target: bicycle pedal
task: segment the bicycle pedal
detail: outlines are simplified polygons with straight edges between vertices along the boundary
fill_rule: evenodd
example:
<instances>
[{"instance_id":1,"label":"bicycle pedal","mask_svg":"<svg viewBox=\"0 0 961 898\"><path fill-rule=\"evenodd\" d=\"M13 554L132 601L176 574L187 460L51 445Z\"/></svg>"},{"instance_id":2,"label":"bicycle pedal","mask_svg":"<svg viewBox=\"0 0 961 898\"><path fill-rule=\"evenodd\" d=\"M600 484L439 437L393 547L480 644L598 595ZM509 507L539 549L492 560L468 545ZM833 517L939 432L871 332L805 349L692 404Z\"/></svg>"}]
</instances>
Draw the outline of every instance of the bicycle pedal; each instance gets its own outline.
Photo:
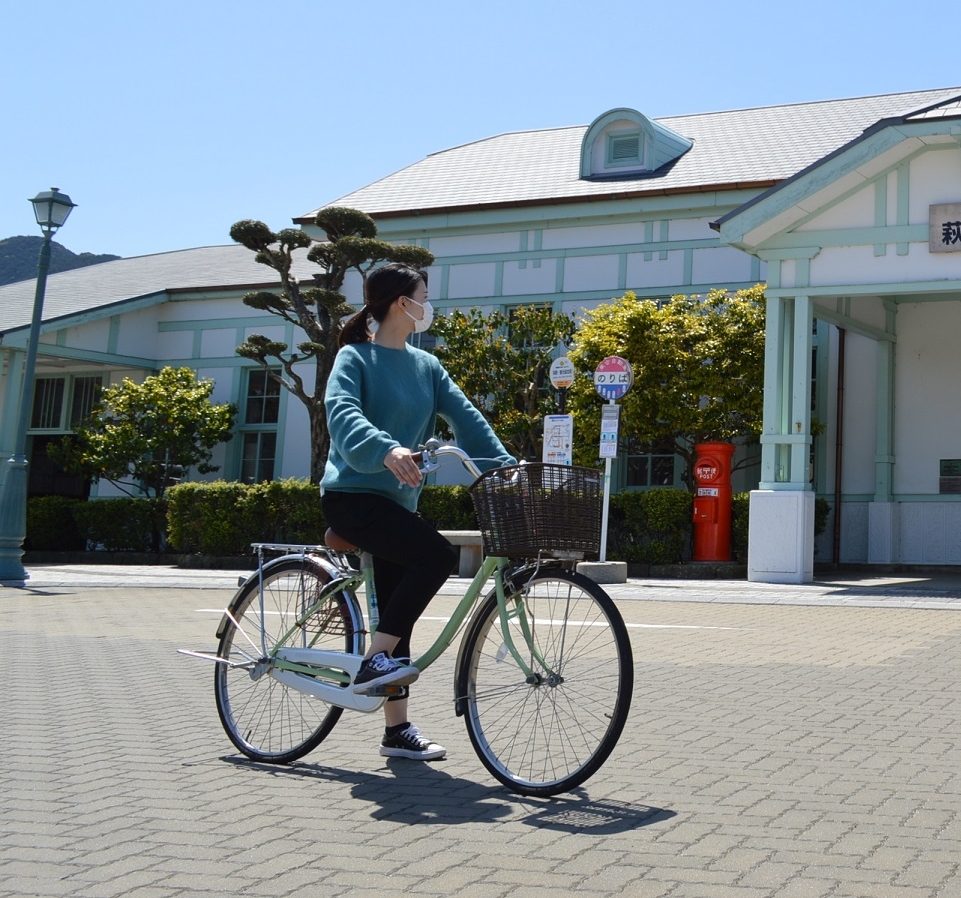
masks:
<instances>
[{"instance_id":1,"label":"bicycle pedal","mask_svg":"<svg viewBox=\"0 0 961 898\"><path fill-rule=\"evenodd\" d=\"M378 697L407 697L408 693L408 688L406 685L386 684L368 689L364 694L369 696Z\"/></svg>"}]
</instances>

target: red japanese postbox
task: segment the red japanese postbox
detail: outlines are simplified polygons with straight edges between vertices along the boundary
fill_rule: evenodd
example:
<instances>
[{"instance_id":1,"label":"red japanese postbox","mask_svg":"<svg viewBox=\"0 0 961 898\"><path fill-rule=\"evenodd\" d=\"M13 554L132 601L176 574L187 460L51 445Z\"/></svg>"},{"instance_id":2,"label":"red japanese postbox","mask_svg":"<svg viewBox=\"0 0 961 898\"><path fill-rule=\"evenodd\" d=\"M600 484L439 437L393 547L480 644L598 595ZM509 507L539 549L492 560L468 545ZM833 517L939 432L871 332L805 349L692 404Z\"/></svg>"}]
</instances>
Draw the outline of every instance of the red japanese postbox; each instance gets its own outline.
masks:
<instances>
[{"instance_id":1,"label":"red japanese postbox","mask_svg":"<svg viewBox=\"0 0 961 898\"><path fill-rule=\"evenodd\" d=\"M693 551L693 561L728 561L731 557L731 534L732 512L731 466L734 446L728 443L704 443L695 445L696 459L694 469L696 489L693 507L694 536Z\"/></svg>"}]
</instances>

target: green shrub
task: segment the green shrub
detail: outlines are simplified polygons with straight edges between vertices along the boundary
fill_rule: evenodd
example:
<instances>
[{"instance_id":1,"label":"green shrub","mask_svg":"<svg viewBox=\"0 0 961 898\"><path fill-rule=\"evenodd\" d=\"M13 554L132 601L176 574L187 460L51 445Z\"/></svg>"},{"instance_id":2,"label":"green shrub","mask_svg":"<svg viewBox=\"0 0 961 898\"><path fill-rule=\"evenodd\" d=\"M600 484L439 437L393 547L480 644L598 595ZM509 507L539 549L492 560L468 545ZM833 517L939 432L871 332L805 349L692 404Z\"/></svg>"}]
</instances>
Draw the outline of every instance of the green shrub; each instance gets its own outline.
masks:
<instances>
[{"instance_id":1,"label":"green shrub","mask_svg":"<svg viewBox=\"0 0 961 898\"><path fill-rule=\"evenodd\" d=\"M249 486L243 499L241 513L248 530L248 542L286 542L300 544L311 544L322 543L326 525L323 517L318 486L302 479L291 479L262 483Z\"/></svg>"},{"instance_id":2,"label":"green shrub","mask_svg":"<svg viewBox=\"0 0 961 898\"><path fill-rule=\"evenodd\" d=\"M249 544L258 540L252 534L252 525L245 519L243 498L251 487L239 482L216 481L205 483L183 483L168 489L168 540L172 549L183 554L201 554L219 556L242 555L249 553Z\"/></svg>"},{"instance_id":3,"label":"green shrub","mask_svg":"<svg viewBox=\"0 0 961 898\"><path fill-rule=\"evenodd\" d=\"M749 529L749 515L750 495L749 491L732 495L732 557L743 565L747 560Z\"/></svg>"},{"instance_id":4,"label":"green shrub","mask_svg":"<svg viewBox=\"0 0 961 898\"><path fill-rule=\"evenodd\" d=\"M86 540L87 548L115 552L159 552L163 546L166 527L166 499L119 497L107 499L100 499L79 503L72 510L79 529Z\"/></svg>"},{"instance_id":5,"label":"green shrub","mask_svg":"<svg viewBox=\"0 0 961 898\"><path fill-rule=\"evenodd\" d=\"M26 537L24 548L28 551L67 551L82 550L85 546L85 540L78 527L73 513L74 509L84 504L82 500L59 496L30 497L26 506Z\"/></svg>"},{"instance_id":6,"label":"green shrub","mask_svg":"<svg viewBox=\"0 0 961 898\"><path fill-rule=\"evenodd\" d=\"M646 492L628 492L610 496L608 531L608 556L613 559L634 563L667 564L681 562L687 555L692 527L692 496L688 491L673 489L659 489Z\"/></svg>"},{"instance_id":7,"label":"green shrub","mask_svg":"<svg viewBox=\"0 0 961 898\"><path fill-rule=\"evenodd\" d=\"M249 555L251 542L314 544L322 542L326 525L323 518L318 487L306 480L288 479L249 485L235 482L187 483L176 485L169 490L168 534L171 547L180 553L225 556Z\"/></svg>"},{"instance_id":8,"label":"green shrub","mask_svg":"<svg viewBox=\"0 0 961 898\"><path fill-rule=\"evenodd\" d=\"M438 530L476 530L478 525L471 498L466 486L428 486L423 489L420 498L418 508L420 515Z\"/></svg>"}]
</instances>

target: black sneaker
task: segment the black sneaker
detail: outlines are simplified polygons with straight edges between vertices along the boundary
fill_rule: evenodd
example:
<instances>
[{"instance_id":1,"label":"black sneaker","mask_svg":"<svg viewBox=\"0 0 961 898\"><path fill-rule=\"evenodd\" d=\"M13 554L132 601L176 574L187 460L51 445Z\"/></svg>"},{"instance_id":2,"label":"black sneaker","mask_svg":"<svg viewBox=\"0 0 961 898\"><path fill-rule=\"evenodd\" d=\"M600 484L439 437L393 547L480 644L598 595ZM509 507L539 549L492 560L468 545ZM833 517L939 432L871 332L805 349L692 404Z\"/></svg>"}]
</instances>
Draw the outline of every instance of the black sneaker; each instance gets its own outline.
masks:
<instances>
[{"instance_id":1,"label":"black sneaker","mask_svg":"<svg viewBox=\"0 0 961 898\"><path fill-rule=\"evenodd\" d=\"M364 661L353 682L353 692L359 694L367 693L372 688L389 684L402 685L407 685L414 682L419 676L419 670L412 665L401 663L383 653L379 653Z\"/></svg>"},{"instance_id":2,"label":"black sneaker","mask_svg":"<svg viewBox=\"0 0 961 898\"><path fill-rule=\"evenodd\" d=\"M380 755L387 757L398 757L423 760L432 760L444 758L446 754L446 748L430 741L422 735L414 725L408 724L406 728L392 736L384 736L379 751Z\"/></svg>"}]
</instances>

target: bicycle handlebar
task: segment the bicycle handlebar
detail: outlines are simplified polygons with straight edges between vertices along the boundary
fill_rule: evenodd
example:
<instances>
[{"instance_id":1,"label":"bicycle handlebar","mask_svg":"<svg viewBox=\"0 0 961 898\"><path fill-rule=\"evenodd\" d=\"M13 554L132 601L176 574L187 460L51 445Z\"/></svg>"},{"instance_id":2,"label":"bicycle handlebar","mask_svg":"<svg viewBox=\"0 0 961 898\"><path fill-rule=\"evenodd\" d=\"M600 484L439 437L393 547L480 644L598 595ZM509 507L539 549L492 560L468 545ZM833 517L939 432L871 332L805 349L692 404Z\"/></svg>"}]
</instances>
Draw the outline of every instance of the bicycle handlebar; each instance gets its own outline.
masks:
<instances>
[{"instance_id":1,"label":"bicycle handlebar","mask_svg":"<svg viewBox=\"0 0 961 898\"><path fill-rule=\"evenodd\" d=\"M457 446L449 445L443 445L435 438L431 438L425 445L422 451L414 454L414 458L421 464L423 473L429 473L437 469L440 465L439 458L446 455L455 456L474 477L479 477L482 473L475 461L465 452Z\"/></svg>"}]
</instances>

